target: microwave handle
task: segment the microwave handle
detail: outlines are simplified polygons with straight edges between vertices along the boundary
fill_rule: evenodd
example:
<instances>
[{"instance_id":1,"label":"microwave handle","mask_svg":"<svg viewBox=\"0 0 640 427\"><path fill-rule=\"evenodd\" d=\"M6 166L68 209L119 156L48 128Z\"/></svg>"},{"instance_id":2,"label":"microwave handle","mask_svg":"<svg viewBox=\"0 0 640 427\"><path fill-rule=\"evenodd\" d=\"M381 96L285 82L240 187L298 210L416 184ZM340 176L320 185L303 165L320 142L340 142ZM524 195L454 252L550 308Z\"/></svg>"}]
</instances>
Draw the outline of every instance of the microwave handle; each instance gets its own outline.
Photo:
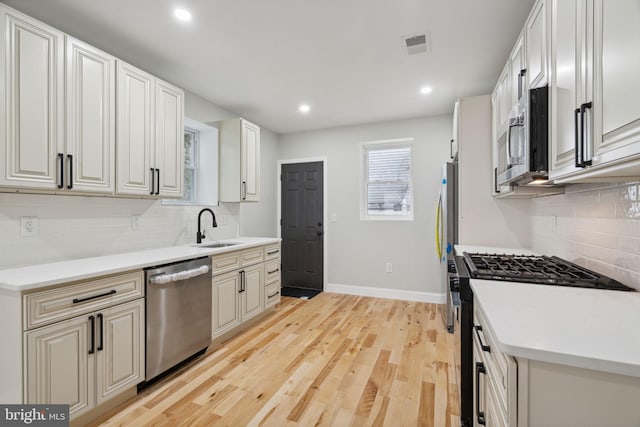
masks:
<instances>
[{"instance_id":1,"label":"microwave handle","mask_svg":"<svg viewBox=\"0 0 640 427\"><path fill-rule=\"evenodd\" d=\"M511 143L510 145L511 139L511 130L513 126L510 124L508 128L507 134L506 145L506 158L507 156L506 163L507 167L508 167L512 166L511 161Z\"/></svg>"},{"instance_id":2,"label":"microwave handle","mask_svg":"<svg viewBox=\"0 0 640 427\"><path fill-rule=\"evenodd\" d=\"M494 168L494 193L498 194L499 192L500 194L500 189L497 182L498 176L497 171L498 173L498 167Z\"/></svg>"}]
</instances>

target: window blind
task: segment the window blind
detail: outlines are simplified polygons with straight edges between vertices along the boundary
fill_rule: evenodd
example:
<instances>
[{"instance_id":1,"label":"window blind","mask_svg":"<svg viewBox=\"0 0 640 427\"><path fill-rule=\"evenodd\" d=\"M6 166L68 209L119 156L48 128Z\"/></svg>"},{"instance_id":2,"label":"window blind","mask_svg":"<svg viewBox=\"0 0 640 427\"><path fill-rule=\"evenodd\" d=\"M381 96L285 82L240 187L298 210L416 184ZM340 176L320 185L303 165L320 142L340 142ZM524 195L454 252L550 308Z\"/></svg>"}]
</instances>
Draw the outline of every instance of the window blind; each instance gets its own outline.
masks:
<instances>
[{"instance_id":1,"label":"window blind","mask_svg":"<svg viewBox=\"0 0 640 427\"><path fill-rule=\"evenodd\" d=\"M368 147L366 151L367 176L366 180L367 190L367 211L369 215L409 215L412 209L411 190L411 147L393 148L378 148Z\"/></svg>"}]
</instances>

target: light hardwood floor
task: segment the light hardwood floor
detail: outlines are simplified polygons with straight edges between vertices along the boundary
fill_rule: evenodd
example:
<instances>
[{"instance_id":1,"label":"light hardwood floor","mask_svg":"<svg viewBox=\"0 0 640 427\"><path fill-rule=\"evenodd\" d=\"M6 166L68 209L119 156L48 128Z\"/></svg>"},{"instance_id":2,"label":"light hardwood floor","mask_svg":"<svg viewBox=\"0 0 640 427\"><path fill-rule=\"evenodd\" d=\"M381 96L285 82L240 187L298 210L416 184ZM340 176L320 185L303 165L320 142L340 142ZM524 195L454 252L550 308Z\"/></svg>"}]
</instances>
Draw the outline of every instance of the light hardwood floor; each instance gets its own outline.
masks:
<instances>
[{"instance_id":1,"label":"light hardwood floor","mask_svg":"<svg viewBox=\"0 0 640 427\"><path fill-rule=\"evenodd\" d=\"M459 404L453 354L454 339L443 327L438 305L324 293L310 300L283 298L275 313L160 383L151 387L98 421L97 425L112 426L154 425L187 426L315 426L459 426Z\"/></svg>"}]
</instances>

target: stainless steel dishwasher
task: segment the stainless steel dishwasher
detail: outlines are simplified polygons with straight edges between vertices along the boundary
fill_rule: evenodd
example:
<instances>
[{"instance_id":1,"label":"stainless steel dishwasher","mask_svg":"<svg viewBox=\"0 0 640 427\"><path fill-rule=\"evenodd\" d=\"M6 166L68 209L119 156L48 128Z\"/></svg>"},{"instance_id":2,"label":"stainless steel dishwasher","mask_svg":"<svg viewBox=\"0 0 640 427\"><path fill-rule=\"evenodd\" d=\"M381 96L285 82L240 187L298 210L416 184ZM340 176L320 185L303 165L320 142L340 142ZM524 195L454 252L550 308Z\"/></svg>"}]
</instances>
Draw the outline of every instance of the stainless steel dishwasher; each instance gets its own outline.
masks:
<instances>
[{"instance_id":1,"label":"stainless steel dishwasher","mask_svg":"<svg viewBox=\"0 0 640 427\"><path fill-rule=\"evenodd\" d=\"M207 257L145 269L146 287L146 383L163 372L207 348L211 341L212 290L211 273L211 259Z\"/></svg>"}]
</instances>

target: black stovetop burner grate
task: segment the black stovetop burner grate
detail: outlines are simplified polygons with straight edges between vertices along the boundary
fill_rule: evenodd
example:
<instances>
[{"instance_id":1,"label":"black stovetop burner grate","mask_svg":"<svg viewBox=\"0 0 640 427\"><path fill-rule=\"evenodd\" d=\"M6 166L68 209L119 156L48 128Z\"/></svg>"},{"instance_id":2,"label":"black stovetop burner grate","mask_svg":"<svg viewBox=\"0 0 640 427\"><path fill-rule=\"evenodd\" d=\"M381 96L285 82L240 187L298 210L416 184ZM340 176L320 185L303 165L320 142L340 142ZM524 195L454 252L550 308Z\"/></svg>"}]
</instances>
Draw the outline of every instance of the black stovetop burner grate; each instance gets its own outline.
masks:
<instances>
[{"instance_id":1,"label":"black stovetop burner grate","mask_svg":"<svg viewBox=\"0 0 640 427\"><path fill-rule=\"evenodd\" d=\"M506 281L513 281L544 284L628 291L634 290L614 280L557 257L540 256L470 253L465 252L463 255L472 278Z\"/></svg>"}]
</instances>

